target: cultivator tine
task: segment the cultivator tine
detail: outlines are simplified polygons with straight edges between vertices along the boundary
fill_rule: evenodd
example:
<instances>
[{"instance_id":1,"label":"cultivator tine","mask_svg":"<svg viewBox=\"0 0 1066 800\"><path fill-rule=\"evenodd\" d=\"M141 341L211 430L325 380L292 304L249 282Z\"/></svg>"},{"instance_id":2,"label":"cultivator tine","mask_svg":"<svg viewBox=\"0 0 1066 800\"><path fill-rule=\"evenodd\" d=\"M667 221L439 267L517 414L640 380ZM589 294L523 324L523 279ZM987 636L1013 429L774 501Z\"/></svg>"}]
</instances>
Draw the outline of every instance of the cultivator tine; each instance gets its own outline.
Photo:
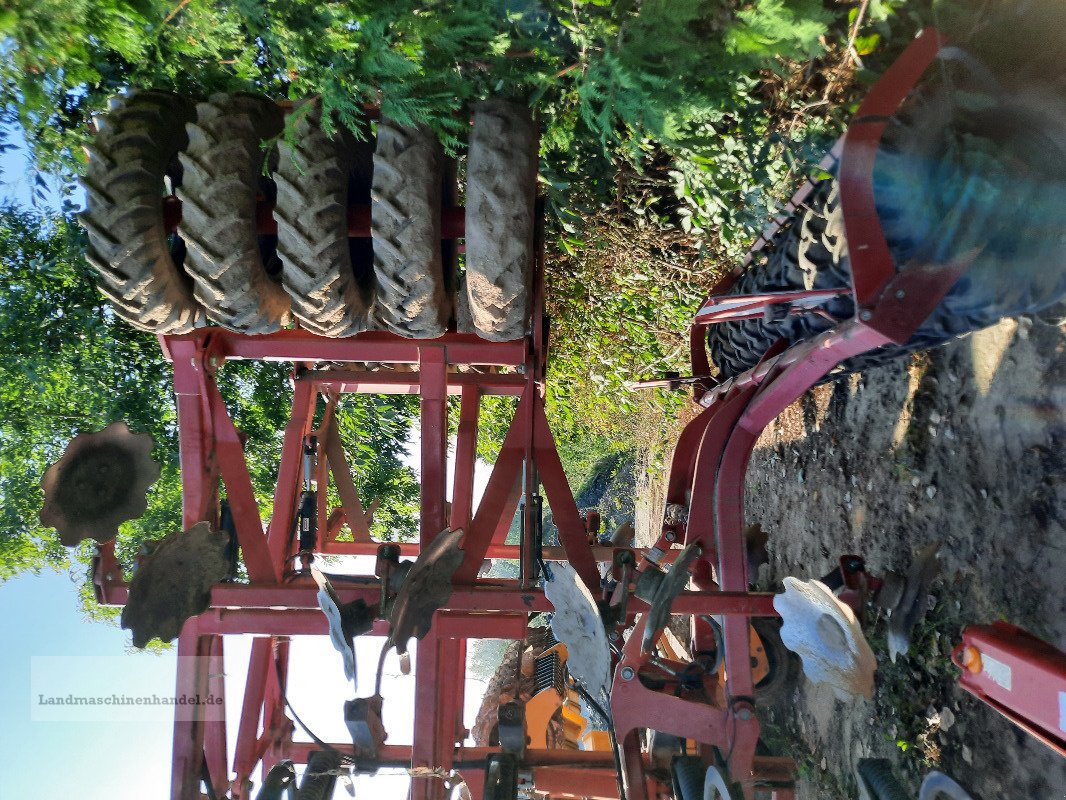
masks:
<instances>
[{"instance_id":1,"label":"cultivator tine","mask_svg":"<svg viewBox=\"0 0 1066 800\"><path fill-rule=\"evenodd\" d=\"M140 517L147 508L146 492L159 477L160 467L150 456L154 443L151 435L132 433L125 422L118 421L97 432L77 435L70 443L61 458L49 467L40 482L45 497L39 520L43 525L56 528L62 543L72 547L88 537L100 543L115 539L120 523Z\"/></svg>"},{"instance_id":2,"label":"cultivator tine","mask_svg":"<svg viewBox=\"0 0 1066 800\"><path fill-rule=\"evenodd\" d=\"M682 552L668 570L657 583L656 589L648 601L650 606L643 633L642 652L653 653L661 632L668 622L673 602L688 582L690 575L690 567L702 553L702 548L697 544L690 544Z\"/></svg>"},{"instance_id":3,"label":"cultivator tine","mask_svg":"<svg viewBox=\"0 0 1066 800\"><path fill-rule=\"evenodd\" d=\"M412 636L421 640L428 632L432 624L433 615L450 599L453 587L452 577L462 562L464 552L458 547L464 534L462 529L452 531L444 530L421 552L411 568L391 605L389 616L390 624L390 633L387 646L395 646L399 655L403 657L407 652L407 644Z\"/></svg>"},{"instance_id":4,"label":"cultivator tine","mask_svg":"<svg viewBox=\"0 0 1066 800\"><path fill-rule=\"evenodd\" d=\"M320 607L329 622L329 635L334 648L342 655L345 675L348 680L357 681L357 665L352 641L354 637L369 632L377 613L377 605L368 605L363 599L357 599L347 604L342 604L328 578L315 567L311 567L311 574L319 588L317 599Z\"/></svg>"},{"instance_id":5,"label":"cultivator tine","mask_svg":"<svg viewBox=\"0 0 1066 800\"><path fill-rule=\"evenodd\" d=\"M900 599L892 610L888 623L887 637L891 662L895 662L897 653L905 653L909 650L911 633L924 617L928 608L928 598L930 587L939 571L939 562L938 553L940 544L936 542L921 549L916 555L907 575Z\"/></svg>"}]
</instances>

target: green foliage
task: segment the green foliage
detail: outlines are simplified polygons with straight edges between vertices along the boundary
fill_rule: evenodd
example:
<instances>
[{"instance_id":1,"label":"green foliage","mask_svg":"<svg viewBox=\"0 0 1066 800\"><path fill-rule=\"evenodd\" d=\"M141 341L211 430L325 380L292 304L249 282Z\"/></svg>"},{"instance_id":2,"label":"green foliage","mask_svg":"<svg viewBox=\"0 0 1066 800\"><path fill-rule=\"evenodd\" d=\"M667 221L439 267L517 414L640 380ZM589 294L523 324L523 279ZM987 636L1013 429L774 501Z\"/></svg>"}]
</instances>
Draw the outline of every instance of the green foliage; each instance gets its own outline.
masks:
<instances>
[{"instance_id":1,"label":"green foliage","mask_svg":"<svg viewBox=\"0 0 1066 800\"><path fill-rule=\"evenodd\" d=\"M767 54L786 54L794 58L813 57L819 51L818 39L825 31L830 18L818 1L812 0L787 4L782 0L756 0L753 4L737 12L738 22L727 30L724 38L726 50L732 55L763 60Z\"/></svg>"},{"instance_id":2,"label":"green foliage","mask_svg":"<svg viewBox=\"0 0 1066 800\"><path fill-rule=\"evenodd\" d=\"M379 499L380 505L374 516L371 532L376 538L392 541L412 541L418 534L419 483L413 471L404 463L405 447L410 432L419 414L418 397L401 395L383 396L356 394L345 399L337 411L338 427L364 507L368 507L374 498Z\"/></svg>"},{"instance_id":3,"label":"green foliage","mask_svg":"<svg viewBox=\"0 0 1066 800\"><path fill-rule=\"evenodd\" d=\"M42 504L38 481L49 463L57 459L68 441L79 432L96 430L117 419L127 419L134 430L151 432L157 443L155 456L171 474L175 469L176 447L169 372L155 341L118 322L95 289L91 270L81 256L85 241L79 228L62 217L46 218L34 213L0 208L0 347L6 355L0 367L0 544L0 579L22 570L67 564L67 555L52 531L41 529L37 517ZM136 536L149 533L148 526L167 514L167 502L157 497L147 518L135 524Z\"/></svg>"},{"instance_id":4,"label":"green foliage","mask_svg":"<svg viewBox=\"0 0 1066 800\"><path fill-rule=\"evenodd\" d=\"M97 430L115 420L126 419L133 430L149 432L157 443L152 457L161 465L161 477L149 493L146 514L121 526L117 544L119 560L130 565L142 543L181 528L181 488L171 370L153 336L138 332L116 318L95 287L93 271L84 260L84 234L76 224L62 216L49 217L8 207L0 209L0 347L6 355L0 370L0 581L28 569L69 566L71 558L52 530L40 527L38 516L42 503L39 478L77 433ZM336 414L361 496L381 499L373 530L382 539L408 539L414 534L418 486L412 471L403 464L403 448L419 408L414 398L354 396L341 404ZM268 519L272 505L283 434L292 401L286 367L276 364L231 362L218 371L218 385L237 427L247 435L246 459L260 508ZM76 560L88 564L93 548L87 544L74 551Z\"/></svg>"},{"instance_id":5,"label":"green foliage","mask_svg":"<svg viewBox=\"0 0 1066 800\"><path fill-rule=\"evenodd\" d=\"M830 18L815 0L761 0L737 11L729 0L647 0L643 2L474 0L424 4L410 0L282 0L265 4L253 0L15 0L0 17L0 36L8 56L0 67L0 90L8 123L17 117L44 167L77 171L89 113L100 110L108 97L130 85L148 85L202 95L218 89L244 87L291 99L314 98L328 114L363 135L365 104L372 104L402 123L429 123L448 146L457 145L465 132L465 110L471 101L497 93L528 101L543 113L547 157L566 162L568 144L580 139L599 144L597 156L609 162L617 151L635 153L645 139L681 144L689 123L719 109L737 77L813 54Z\"/></svg>"}]
</instances>

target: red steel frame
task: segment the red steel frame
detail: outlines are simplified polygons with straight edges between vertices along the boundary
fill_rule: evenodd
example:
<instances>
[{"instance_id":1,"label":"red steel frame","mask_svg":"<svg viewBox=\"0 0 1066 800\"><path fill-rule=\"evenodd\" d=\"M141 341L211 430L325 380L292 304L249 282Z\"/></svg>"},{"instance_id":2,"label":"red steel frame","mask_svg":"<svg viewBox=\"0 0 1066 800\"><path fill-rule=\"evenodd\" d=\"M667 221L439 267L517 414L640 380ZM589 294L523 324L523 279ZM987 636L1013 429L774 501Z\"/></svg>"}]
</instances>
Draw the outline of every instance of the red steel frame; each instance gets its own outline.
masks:
<instances>
[{"instance_id":1,"label":"red steel frame","mask_svg":"<svg viewBox=\"0 0 1066 800\"><path fill-rule=\"evenodd\" d=\"M825 165L839 160L838 175L853 276L856 316L810 341L783 350L783 342L771 349L757 367L711 388L697 382L695 399L706 408L682 433L673 457L666 502L688 507L687 524L666 522L654 552L669 549L675 541L701 545L702 554L691 570L700 589L743 593L748 586L744 528L744 475L757 438L769 422L845 359L890 342L904 343L935 308L968 265L906 264L897 270L886 245L874 202L872 176L875 156L886 123L934 59L942 44L936 30L928 29L917 38L872 89ZM628 640L615 672L611 701L614 728L621 746L628 800L647 800L638 731L647 727L699 741L706 762L723 759L730 778L739 784L746 799L752 800L757 785L771 786L781 765L754 756L760 728L754 710L747 617L739 613L723 618L726 680L724 703L713 707L649 689L638 677L653 664L651 656L641 653L642 622ZM709 324L756 315L765 305L800 300L815 302L841 292L793 292L751 297L721 297L748 262L719 280L697 315L690 332L694 377L710 377L705 335ZM786 217L780 217L753 249L753 255L769 242ZM799 207L813 187L809 183L794 197L785 213ZM654 562L646 554L639 568L650 569ZM776 789L775 797L791 797L791 789ZM720 578L717 585L710 579L712 565Z\"/></svg>"},{"instance_id":2,"label":"red steel frame","mask_svg":"<svg viewBox=\"0 0 1066 800\"><path fill-rule=\"evenodd\" d=\"M212 328L160 340L174 366L186 527L207 519L217 524L220 483L224 484L248 573L249 583L217 585L208 610L184 624L177 653L210 658L181 660L176 684L182 693L220 693L224 635L254 634L232 767L226 750L226 722L175 721L172 798L201 798L200 776L208 774L216 797L249 798L251 773L286 758L304 764L313 746L292 742L293 724L283 712L290 635L327 633L311 577L293 570L297 553L289 536L299 500L304 439L311 433L318 399L350 392L419 393L421 397L421 516L419 544L403 546L412 555L448 526L466 530L453 594L418 649L413 746L383 748L382 760L441 768L485 758L489 750L461 747L466 638L525 638L528 613L552 608L532 579L533 525L525 524L526 540L516 547L503 541L523 494L527 516L537 483L543 485L562 543L544 556L569 560L595 596L599 591L599 562L610 562L613 551L592 546L561 465L546 418L543 395L546 331L543 322L543 258L537 254L532 335L500 344L452 331L434 340L409 340L379 331L331 340L297 330L255 337ZM743 509L744 475L755 441L767 423L844 359L891 341L904 342L965 270L966 265L894 267L881 233L870 185L874 158L885 123L937 54L941 39L931 29L920 35L871 91L832 157L837 158L858 315L809 342L772 350L755 369L712 388L697 383L696 398L706 409L682 432L673 457L666 502L690 507L686 522L665 523L657 546L641 554L640 571L670 561L684 542L703 547L692 573L699 589L679 594L672 613L722 615L727 679L723 704L700 703L649 689L639 680L651 659L639 651L643 622L639 622L616 663L611 706L628 800L669 795L669 787L652 779L639 746L638 729L651 728L697 740L709 764L715 749L750 800L758 783L775 786L774 797L789 798L790 760L754 756L760 727L754 713L748 618L774 615L771 595L748 592ZM281 360L294 363L292 413L285 434L273 511L265 527L256 504L240 438L215 383L215 373L227 359ZM618 797L610 753L532 750L524 757L539 790L558 796ZM480 397L492 394L517 396L517 410L478 508L471 502ZM771 296L724 304L705 303L691 329L694 376L707 376L706 326L771 303L797 299ZM364 519L347 515L356 541L335 541L340 516L321 514L321 553L373 554ZM122 605L128 593L111 544L100 547L94 581L99 602ZM461 397L450 519L445 499L449 394ZM477 577L485 557L518 558L522 566L517 582ZM418 371L317 369L317 361L415 365ZM379 599L370 575L364 584L336 586L341 601ZM413 778L414 800L440 800L445 794L440 780ZM462 769L474 796L479 799L483 780L477 769ZM508 372L456 372L459 364L507 367ZM734 270L711 294L722 292L738 273ZM791 203L801 203L808 186Z\"/></svg>"},{"instance_id":3,"label":"red steel frame","mask_svg":"<svg viewBox=\"0 0 1066 800\"><path fill-rule=\"evenodd\" d=\"M1062 756L1066 757L1066 653L1037 638L1022 628L1000 621L995 621L988 625L969 625L962 631L962 641L953 651L952 660L961 670L959 685Z\"/></svg>"}]
</instances>

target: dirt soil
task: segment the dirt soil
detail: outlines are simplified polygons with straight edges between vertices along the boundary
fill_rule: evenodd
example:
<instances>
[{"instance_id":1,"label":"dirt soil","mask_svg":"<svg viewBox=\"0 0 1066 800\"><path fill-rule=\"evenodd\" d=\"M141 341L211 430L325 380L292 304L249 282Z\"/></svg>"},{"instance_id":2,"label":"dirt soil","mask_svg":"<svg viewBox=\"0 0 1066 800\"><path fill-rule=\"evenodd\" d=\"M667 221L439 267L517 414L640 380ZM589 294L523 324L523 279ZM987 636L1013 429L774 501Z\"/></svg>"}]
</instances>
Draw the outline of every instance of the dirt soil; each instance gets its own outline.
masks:
<instances>
[{"instance_id":1,"label":"dirt soil","mask_svg":"<svg viewBox=\"0 0 1066 800\"><path fill-rule=\"evenodd\" d=\"M879 663L875 699L841 702L801 677L798 688L764 716L764 732L770 747L791 753L800 762L799 798L858 797L852 766L861 757L889 757L914 798L923 773L936 767L953 776L977 798L1066 799L1066 761L956 686L957 671L947 657L964 624L1008 620L1066 650L1066 372L1066 328L1025 318L1007 322L917 358L817 388L792 406L766 430L753 457L747 480L747 518L770 531L770 566L762 580L775 585L786 575L815 579L831 571L841 553L862 553L872 573L887 569L905 572L916 549L935 540L941 543L941 576L933 585L927 617L915 632L910 653L889 664L884 637L885 620L875 615L864 626Z\"/></svg>"}]
</instances>

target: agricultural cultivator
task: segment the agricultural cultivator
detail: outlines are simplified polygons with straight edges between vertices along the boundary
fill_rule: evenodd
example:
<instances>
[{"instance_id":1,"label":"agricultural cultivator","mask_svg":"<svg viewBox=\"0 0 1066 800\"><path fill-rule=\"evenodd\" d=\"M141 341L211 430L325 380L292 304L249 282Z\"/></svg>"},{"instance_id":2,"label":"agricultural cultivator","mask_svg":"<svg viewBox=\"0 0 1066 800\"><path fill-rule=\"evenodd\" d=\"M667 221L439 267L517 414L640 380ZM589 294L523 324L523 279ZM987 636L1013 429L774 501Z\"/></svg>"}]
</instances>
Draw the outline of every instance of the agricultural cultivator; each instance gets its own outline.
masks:
<instances>
[{"instance_id":1,"label":"agricultural cultivator","mask_svg":"<svg viewBox=\"0 0 1066 800\"><path fill-rule=\"evenodd\" d=\"M118 315L158 336L175 369L185 526L147 549L128 584L113 548L117 524L144 511L144 492L157 475L143 438L118 425L78 441L45 478L45 523L57 526L65 543L97 539L94 584L99 603L121 606L136 645L177 638L179 659L178 693L221 695L225 635L254 634L232 760L224 718L175 720L172 798L278 798L297 784L295 765L307 764L297 796L330 797L339 774L406 767L415 800L460 796L498 800L527 798L793 798L794 763L764 752L757 713L761 699L785 687L800 655L805 672L844 694L872 692L874 661L857 622L871 600L892 612L892 652L905 651L935 571L936 547L923 551L908 575L871 575L860 555L845 555L823 582L786 580L783 595L751 591L760 537L744 520L744 475L755 441L775 416L815 384L1019 313L1038 311L1066 295L1066 275L1045 259L1064 228L1025 218L1025 200L1050 207L1066 186L1058 161L1033 148L1045 129L1040 109L1011 96L977 109L957 105L960 84L981 71L927 29L871 90L822 169L834 177L806 184L744 262L715 286L691 327L693 375L649 384L691 388L703 410L682 432L673 455L661 534L651 548L599 542L594 517L576 507L545 415L544 233L536 192L537 134L527 109L498 99L474 106L463 190L433 134L380 119L364 141L325 123L309 103L285 108L255 95L220 95L199 103L149 90L120 99L96 138L87 175L89 256ZM418 543L375 542L333 415L346 392L420 395L420 534ZM295 716L286 715L290 636L329 635L349 679L371 665L357 664L353 636L384 636L375 694L336 701L352 741L294 741ZM249 475L242 441L215 382L226 362L243 359L291 362L292 401L271 513L262 519ZM476 723L471 746L463 717L467 639L513 639L516 677ZM417 640L412 745L387 744L381 672L387 657L409 666L411 639ZM479 503L474 505L474 472L480 401L489 394L517 397L517 409ZM336 572L320 555L373 557L373 573ZM985 132L1015 156L1004 166L970 150ZM459 397L450 503L447 498L449 396ZM517 561L515 580L482 575L486 558ZM544 541L543 499L558 529L558 546ZM517 512L520 543L505 540ZM329 507L331 480L341 505Z\"/></svg>"}]
</instances>

